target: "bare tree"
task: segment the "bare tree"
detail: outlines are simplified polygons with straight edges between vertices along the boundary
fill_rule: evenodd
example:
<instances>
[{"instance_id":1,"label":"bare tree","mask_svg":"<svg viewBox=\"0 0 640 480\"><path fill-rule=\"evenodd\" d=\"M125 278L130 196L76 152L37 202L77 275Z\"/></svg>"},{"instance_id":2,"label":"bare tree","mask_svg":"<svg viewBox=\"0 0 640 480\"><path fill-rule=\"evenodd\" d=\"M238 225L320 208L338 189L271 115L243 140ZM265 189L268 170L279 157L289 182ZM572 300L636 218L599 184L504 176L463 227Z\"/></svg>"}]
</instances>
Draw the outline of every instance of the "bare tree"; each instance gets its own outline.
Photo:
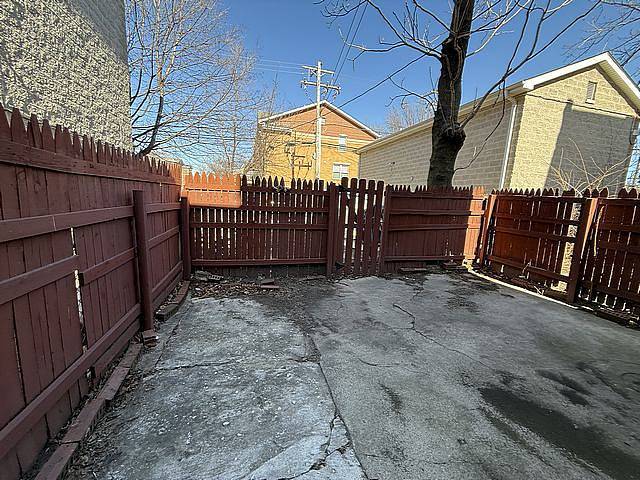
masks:
<instances>
[{"instance_id":1,"label":"bare tree","mask_svg":"<svg viewBox=\"0 0 640 480\"><path fill-rule=\"evenodd\" d=\"M165 155L186 157L190 160L206 158L210 161L219 161L228 167L236 162L239 146L251 142L250 127L254 122L246 113L256 106L257 98L251 91L253 59L243 48L241 36L236 29L228 26L225 14L216 0L126 0L126 16L128 35L128 50L131 80L130 93L133 143L135 151L140 154L154 153Z\"/></svg>"},{"instance_id":2,"label":"bare tree","mask_svg":"<svg viewBox=\"0 0 640 480\"><path fill-rule=\"evenodd\" d=\"M325 0L325 13L333 18L356 14L361 6L370 7L392 37L389 41L382 35L376 46L353 44L360 54L367 52L389 53L402 48L415 52L416 56L410 63L433 60L440 69L436 90L437 97L432 130L432 147L427 184L440 186L451 185L456 158L465 141L465 128L483 106L493 91L501 90L503 94L506 81L525 65L545 51L573 26L588 17L600 3L596 0L588 3L571 0L451 0L449 9L443 8L442 2L427 3L419 0L405 0L402 6L394 9L383 7L378 0ZM468 113L460 115L463 70L468 59L485 50L498 35L511 37L511 52L503 58L504 67L496 72L493 82L478 98ZM407 89L404 95L424 97ZM399 69L386 78L390 79L403 69ZM573 8L566 9L571 3Z\"/></svg>"},{"instance_id":3,"label":"bare tree","mask_svg":"<svg viewBox=\"0 0 640 480\"><path fill-rule=\"evenodd\" d=\"M579 41L569 46L569 55L574 58L599 52L603 50L609 50L634 78L637 83L640 79L640 0L601 0L588 24L588 28L584 29L584 34Z\"/></svg>"},{"instance_id":4,"label":"bare tree","mask_svg":"<svg viewBox=\"0 0 640 480\"><path fill-rule=\"evenodd\" d=\"M613 191L624 185L629 165L629 158L623 158L604 163L592 157L585 158L576 142L570 139L576 155L568 155L563 148L560 154L560 160L557 165L551 165L549 173L549 179L555 182L558 188L566 191L572 189L579 193L587 189L601 189L606 187Z\"/></svg>"},{"instance_id":5,"label":"bare tree","mask_svg":"<svg viewBox=\"0 0 640 480\"><path fill-rule=\"evenodd\" d=\"M398 105L394 105L388 110L386 118L386 126L385 130L390 133L396 132L430 118L433 116L433 109L431 104L420 99L416 101L412 102L404 98Z\"/></svg>"},{"instance_id":6,"label":"bare tree","mask_svg":"<svg viewBox=\"0 0 640 480\"><path fill-rule=\"evenodd\" d=\"M281 106L278 102L278 82L276 78L272 84L271 89L264 94L259 110L255 112L253 120L255 127L255 132L253 145L250 160L244 164L243 173L254 175L264 176L265 168L268 158L273 150L279 146L281 133L277 131L276 126L264 120L277 113Z\"/></svg>"}]
</instances>

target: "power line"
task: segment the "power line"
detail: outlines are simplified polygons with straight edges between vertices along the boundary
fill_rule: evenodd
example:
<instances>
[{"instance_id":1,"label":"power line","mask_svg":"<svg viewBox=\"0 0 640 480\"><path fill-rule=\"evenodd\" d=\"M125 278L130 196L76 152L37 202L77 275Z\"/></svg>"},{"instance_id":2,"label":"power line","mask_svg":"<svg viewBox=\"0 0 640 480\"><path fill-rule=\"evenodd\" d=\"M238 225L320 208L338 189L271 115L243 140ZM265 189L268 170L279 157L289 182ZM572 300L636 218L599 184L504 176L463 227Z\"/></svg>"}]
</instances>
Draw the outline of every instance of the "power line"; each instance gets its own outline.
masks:
<instances>
[{"instance_id":1,"label":"power line","mask_svg":"<svg viewBox=\"0 0 640 480\"><path fill-rule=\"evenodd\" d=\"M334 72L327 70L323 70L321 61L318 61L316 67L303 66L303 68L307 69L310 76L314 74L316 78L315 83L304 79L301 83L304 87L311 85L316 87L316 143L315 148L316 152L315 161L316 178L320 178L321 150L321 130L322 126L321 107L321 91L323 88L327 91L333 90L337 92L340 92L340 87L332 84L322 84L322 76L326 74L332 75Z\"/></svg>"},{"instance_id":2,"label":"power line","mask_svg":"<svg viewBox=\"0 0 640 480\"><path fill-rule=\"evenodd\" d=\"M347 34L347 40L349 44L345 56L339 69L335 77L335 81L336 83L341 72L345 62L348 57L351 48L355 40L357 33L359 29L368 6L368 1L364 7L358 23L355 30L352 38L350 43ZM353 20L355 20L357 13L357 8L354 15Z\"/></svg>"},{"instance_id":3,"label":"power line","mask_svg":"<svg viewBox=\"0 0 640 480\"><path fill-rule=\"evenodd\" d=\"M367 89L354 97L339 105L338 108L341 108L350 103L365 95L389 80L394 76L407 68L411 65L422 59L427 54L422 54L403 66L392 73Z\"/></svg>"},{"instance_id":4,"label":"power line","mask_svg":"<svg viewBox=\"0 0 640 480\"><path fill-rule=\"evenodd\" d=\"M337 70L342 56L346 43L348 43L349 37L356 18L357 16L357 12L360 7L360 4L358 4L354 15L351 20L351 21L346 37L347 42L342 41L342 46L334 68L334 70Z\"/></svg>"}]
</instances>

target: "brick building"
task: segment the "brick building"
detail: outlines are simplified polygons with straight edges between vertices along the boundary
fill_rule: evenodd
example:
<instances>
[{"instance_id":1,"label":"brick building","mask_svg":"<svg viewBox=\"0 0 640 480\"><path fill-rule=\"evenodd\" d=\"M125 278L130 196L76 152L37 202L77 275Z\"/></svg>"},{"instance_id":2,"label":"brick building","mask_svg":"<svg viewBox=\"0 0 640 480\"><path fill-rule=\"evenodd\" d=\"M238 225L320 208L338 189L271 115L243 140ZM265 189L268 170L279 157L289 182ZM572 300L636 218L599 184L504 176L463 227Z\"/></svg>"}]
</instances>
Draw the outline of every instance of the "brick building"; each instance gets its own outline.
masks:
<instances>
[{"instance_id":1,"label":"brick building","mask_svg":"<svg viewBox=\"0 0 640 480\"><path fill-rule=\"evenodd\" d=\"M25 114L35 114L42 119L46 118L53 124L60 124L78 132L126 148L131 148L131 131L129 109L129 80L124 8L124 0L1 0L0 6L0 102L7 108L17 107Z\"/></svg>"},{"instance_id":2,"label":"brick building","mask_svg":"<svg viewBox=\"0 0 640 480\"><path fill-rule=\"evenodd\" d=\"M288 180L292 178L315 179L315 150L316 104L310 104L305 106L267 117L259 118L257 138L251 165L251 174L263 176L276 176ZM322 147L320 167L320 178L326 181L338 181L343 177L357 177L359 154L355 151L376 139L378 135L372 130L340 109L324 100L321 104L322 128Z\"/></svg>"},{"instance_id":3,"label":"brick building","mask_svg":"<svg viewBox=\"0 0 640 480\"><path fill-rule=\"evenodd\" d=\"M600 185L616 189L624 185L631 155L636 140L640 107L640 90L608 52L528 79L507 87L505 92L496 92L489 97L476 117L471 120L466 128L467 139L457 158L453 185L481 185L487 188L564 188L567 182L584 187L585 181L606 174ZM360 173L361 178L384 180L389 183L426 184L431 146L431 118L388 136L379 139L360 149ZM461 108L462 117L474 106L472 101Z\"/></svg>"}]
</instances>

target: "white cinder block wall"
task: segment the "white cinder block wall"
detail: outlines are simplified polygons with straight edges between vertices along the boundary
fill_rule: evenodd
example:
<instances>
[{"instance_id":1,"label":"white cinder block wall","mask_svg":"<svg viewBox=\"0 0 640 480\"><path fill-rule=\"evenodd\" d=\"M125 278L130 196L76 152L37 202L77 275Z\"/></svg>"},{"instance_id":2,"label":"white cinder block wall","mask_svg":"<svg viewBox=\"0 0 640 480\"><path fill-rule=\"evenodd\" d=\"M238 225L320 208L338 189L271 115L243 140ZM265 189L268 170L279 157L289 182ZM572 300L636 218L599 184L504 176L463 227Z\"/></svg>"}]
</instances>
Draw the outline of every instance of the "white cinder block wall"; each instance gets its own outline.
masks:
<instances>
[{"instance_id":1,"label":"white cinder block wall","mask_svg":"<svg viewBox=\"0 0 640 480\"><path fill-rule=\"evenodd\" d=\"M18 107L25 115L36 114L41 119L48 118L52 125L58 123L84 134L127 148L131 147L131 132L129 112L129 81L123 0L0 0L0 100L6 108Z\"/></svg>"}]
</instances>

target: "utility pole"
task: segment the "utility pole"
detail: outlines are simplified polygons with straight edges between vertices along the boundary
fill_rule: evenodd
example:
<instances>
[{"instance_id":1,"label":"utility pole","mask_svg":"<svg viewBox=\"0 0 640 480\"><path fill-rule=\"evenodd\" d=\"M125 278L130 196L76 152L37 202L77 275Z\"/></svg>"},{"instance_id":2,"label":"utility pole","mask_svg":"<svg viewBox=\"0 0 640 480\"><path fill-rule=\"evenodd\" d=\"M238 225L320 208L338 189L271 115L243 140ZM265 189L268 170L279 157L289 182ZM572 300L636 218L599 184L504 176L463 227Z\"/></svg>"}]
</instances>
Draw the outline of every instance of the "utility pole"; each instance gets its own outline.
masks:
<instances>
[{"instance_id":1,"label":"utility pole","mask_svg":"<svg viewBox=\"0 0 640 480\"><path fill-rule=\"evenodd\" d=\"M339 93L340 87L336 85L322 83L322 76L326 74L333 74L333 71L323 70L321 61L318 61L316 67L308 66L303 66L303 68L307 69L310 77L315 75L315 81L302 80L301 84L304 86L316 86L316 123L315 146L315 178L320 179L321 154L322 128L321 105L321 93L323 88L326 91L333 90Z\"/></svg>"}]
</instances>

